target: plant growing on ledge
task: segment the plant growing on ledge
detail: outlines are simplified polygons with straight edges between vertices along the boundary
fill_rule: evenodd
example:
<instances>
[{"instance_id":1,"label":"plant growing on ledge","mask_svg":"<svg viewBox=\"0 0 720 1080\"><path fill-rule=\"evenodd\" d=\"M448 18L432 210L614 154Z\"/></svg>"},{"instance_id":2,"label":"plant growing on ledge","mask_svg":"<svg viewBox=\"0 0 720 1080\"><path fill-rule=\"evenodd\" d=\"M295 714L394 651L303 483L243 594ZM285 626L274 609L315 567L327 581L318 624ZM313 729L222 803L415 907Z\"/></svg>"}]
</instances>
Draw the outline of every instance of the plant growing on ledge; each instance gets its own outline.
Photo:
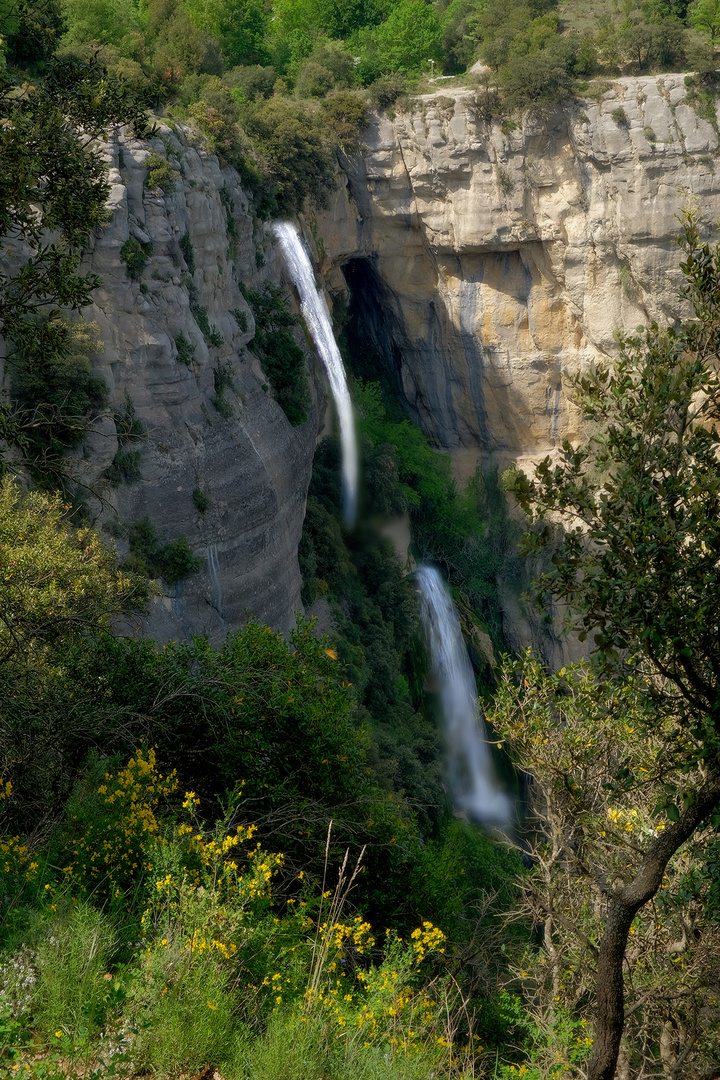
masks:
<instances>
[{"instance_id":1,"label":"plant growing on ledge","mask_svg":"<svg viewBox=\"0 0 720 1080\"><path fill-rule=\"evenodd\" d=\"M129 530L130 556L128 567L143 571L149 576L162 578L168 585L175 586L187 576L199 572L204 564L204 560L194 555L189 545L187 537L183 532L175 541L164 545L160 544L156 531L149 518L145 518L132 524Z\"/></svg>"},{"instance_id":2,"label":"plant growing on ledge","mask_svg":"<svg viewBox=\"0 0 720 1080\"><path fill-rule=\"evenodd\" d=\"M292 328L298 324L298 317L288 311L282 289L268 281L262 293L241 284L241 290L255 317L255 335L253 347L278 401L291 424L296 427L307 420L309 401L309 390L305 371L303 351L292 336Z\"/></svg>"},{"instance_id":3,"label":"plant growing on ledge","mask_svg":"<svg viewBox=\"0 0 720 1080\"><path fill-rule=\"evenodd\" d=\"M152 254L153 248L151 243L141 244L135 237L130 237L120 250L120 258L125 263L128 276L133 280L139 280Z\"/></svg>"}]
</instances>

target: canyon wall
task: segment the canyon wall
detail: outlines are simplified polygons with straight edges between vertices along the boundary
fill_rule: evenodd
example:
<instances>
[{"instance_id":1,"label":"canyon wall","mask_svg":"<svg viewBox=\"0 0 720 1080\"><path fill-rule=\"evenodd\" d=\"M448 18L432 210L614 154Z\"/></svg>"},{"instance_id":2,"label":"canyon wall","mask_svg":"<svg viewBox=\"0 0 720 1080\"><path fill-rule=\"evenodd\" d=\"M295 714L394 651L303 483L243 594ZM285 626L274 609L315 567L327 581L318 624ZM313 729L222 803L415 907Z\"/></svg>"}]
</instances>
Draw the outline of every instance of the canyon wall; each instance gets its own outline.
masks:
<instances>
[{"instance_id":1,"label":"canyon wall","mask_svg":"<svg viewBox=\"0 0 720 1080\"><path fill-rule=\"evenodd\" d=\"M694 202L706 224L720 218L720 182L714 170L718 146L717 121L700 117L688 103L683 75L618 80L596 101L583 101L510 130L482 118L476 90L466 86L411 100L407 109L372 117L360 153L345 165L328 208L302 224L328 293L345 292L349 281L379 354L394 373L412 415L439 447L451 452L458 477L470 475L479 464L530 463L579 433L567 383L572 373L615 350L615 331L677 316L680 280L677 213ZM286 633L301 605L297 552L314 449L326 419L326 396L315 358L298 327L297 340L306 350L313 402L308 422L293 428L276 402L252 350L253 316L238 286L286 280L268 225L256 221L238 177L181 132L160 126L157 137L144 144L122 136L109 147L112 222L92 243L86 262L104 281L85 317L97 322L104 347L97 366L110 388L112 406L68 464L87 489L90 506L124 554L129 525L148 516L163 544L184 532L205 566L155 601L144 629L161 641L200 632L218 640L249 613ZM146 429L135 481L107 478L122 442L120 416L130 403ZM177 174L173 192L148 188L145 163L150 150L167 158ZM131 236L150 254L138 280L130 278L120 252ZM202 513L192 495L197 488L210 502Z\"/></svg>"},{"instance_id":2,"label":"canyon wall","mask_svg":"<svg viewBox=\"0 0 720 1080\"><path fill-rule=\"evenodd\" d=\"M204 569L170 588L153 604L144 631L161 641L201 633L217 641L251 615L286 633L301 606L297 553L316 438L324 415L324 391L316 379L313 355L307 350L313 404L307 423L293 428L274 399L258 361L246 347L255 334L253 315L239 288L241 282L260 289L265 279L279 280L282 272L269 239L256 229L236 172L220 168L217 159L162 126L148 145L122 136L109 147L112 223L95 240L86 264L104 280L83 316L98 323L104 348L96 366L107 382L115 413L131 404L147 435L128 447L140 451L139 479L113 483L105 477L119 448L117 421L107 414L69 464L71 472L101 497L89 500L122 554L127 551L127 526L148 516L162 545L185 533L193 552L204 559ZM151 150L167 158L177 172L174 190L167 193L147 187L145 162ZM130 277L120 252L130 236L151 253L138 281ZM201 514L192 495L198 488L210 503ZM306 345L300 327L297 341Z\"/></svg>"},{"instance_id":3,"label":"canyon wall","mask_svg":"<svg viewBox=\"0 0 720 1080\"><path fill-rule=\"evenodd\" d=\"M579 433L567 377L615 349L615 331L678 317L680 283L677 214L695 204L705 224L715 226L720 216L720 177L715 173L718 145L717 118L704 119L689 105L684 75L620 78L596 100L581 100L542 119L526 119L523 126L508 131L481 118L482 91L463 88L414 99L409 110L372 118L361 157L354 159L329 211L318 219L328 283L335 289L344 288L343 267L365 286L369 324L416 420L438 445L452 453L458 475L470 475L480 463L531 462Z\"/></svg>"}]
</instances>

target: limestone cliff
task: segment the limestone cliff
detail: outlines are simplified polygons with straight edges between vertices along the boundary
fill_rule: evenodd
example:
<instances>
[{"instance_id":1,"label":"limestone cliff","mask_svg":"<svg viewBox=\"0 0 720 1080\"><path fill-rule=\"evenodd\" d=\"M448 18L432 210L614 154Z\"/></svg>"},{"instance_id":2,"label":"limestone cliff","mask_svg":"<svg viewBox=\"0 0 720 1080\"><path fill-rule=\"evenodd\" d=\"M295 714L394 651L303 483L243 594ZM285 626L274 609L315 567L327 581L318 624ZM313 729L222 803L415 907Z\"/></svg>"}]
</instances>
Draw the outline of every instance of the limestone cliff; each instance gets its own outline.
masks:
<instances>
[{"instance_id":1,"label":"limestone cliff","mask_svg":"<svg viewBox=\"0 0 720 1080\"><path fill-rule=\"evenodd\" d=\"M281 275L271 245L256 230L236 172L220 168L216 158L188 144L184 136L164 128L148 146L122 137L110 147L112 223L95 240L87 265L104 279L84 317L97 321L105 347L98 367L109 385L113 407L121 412L130 400L148 435L140 444L139 480L113 484L103 478L119 447L117 425L110 414L101 421L71 468L102 497L95 506L105 524L119 523L118 549L125 550L124 528L148 515L163 544L186 532L192 550L206 561L202 572L189 576L154 604L145 630L160 640L201 632L218 640L249 613L286 632L301 604L297 551L318 426L321 421L322 390L313 384L313 408L308 422L293 428L272 396L258 362L246 348L254 334L253 316L240 290L240 281L257 287L265 277ZM150 150L166 157L176 170L174 190L167 194L147 187L145 161ZM130 236L152 253L138 281L130 278L120 252ZM210 499L208 508L200 514L192 498L197 487ZM221 412L216 408L218 381L225 385Z\"/></svg>"},{"instance_id":2,"label":"limestone cliff","mask_svg":"<svg viewBox=\"0 0 720 1080\"><path fill-rule=\"evenodd\" d=\"M415 99L408 111L372 119L362 156L353 160L332 207L318 222L326 258L326 277L332 288L343 288L342 267L365 292L369 323L416 419L454 458L459 475L471 473L479 461L535 460L577 433L577 420L567 393L567 376L600 357L614 353L614 332L656 319L662 321L678 316L679 252L675 243L680 209L695 201L705 222L715 224L720 216L720 179L714 171L718 146L717 122L700 118L689 104L683 75L619 79L596 101L579 101L543 120L528 119L512 131L481 119L475 92L466 88Z\"/></svg>"},{"instance_id":3,"label":"limestone cliff","mask_svg":"<svg viewBox=\"0 0 720 1080\"><path fill-rule=\"evenodd\" d=\"M372 117L361 153L347 164L329 208L305 229L328 291L344 291L351 282L367 324L419 424L453 456L458 476L471 474L479 463L530 462L579 432L568 392L568 376L615 348L614 332L678 314L677 213L693 199L709 224L720 218L720 182L714 170L718 146L717 122L701 118L688 103L683 75L618 80L598 101L583 101L508 131L482 117L474 90L467 87L414 99L406 112ZM111 407L70 465L78 478L101 494L93 507L125 551L127 525L148 515L163 543L184 531L205 569L171 589L155 605L145 628L159 640L200 632L218 640L249 613L284 631L301 603L297 552L315 443L323 424L325 398L315 358L307 349L314 405L308 422L294 429L274 400L252 351L253 318L238 285L284 278L269 228L255 221L237 175L178 132L163 127L148 145L120 137L109 149L112 222L94 241L86 263L104 279L84 317L98 321L104 346L98 365L111 390ZM130 401L146 430L139 461L140 478L126 484L105 477L119 448L117 417ZM177 174L173 192L149 189L145 161L150 150L167 158ZM150 254L138 280L130 277L120 251L130 236ZM197 487L210 499L202 514L192 497ZM227 384L224 408L216 408L218 380Z\"/></svg>"}]
</instances>

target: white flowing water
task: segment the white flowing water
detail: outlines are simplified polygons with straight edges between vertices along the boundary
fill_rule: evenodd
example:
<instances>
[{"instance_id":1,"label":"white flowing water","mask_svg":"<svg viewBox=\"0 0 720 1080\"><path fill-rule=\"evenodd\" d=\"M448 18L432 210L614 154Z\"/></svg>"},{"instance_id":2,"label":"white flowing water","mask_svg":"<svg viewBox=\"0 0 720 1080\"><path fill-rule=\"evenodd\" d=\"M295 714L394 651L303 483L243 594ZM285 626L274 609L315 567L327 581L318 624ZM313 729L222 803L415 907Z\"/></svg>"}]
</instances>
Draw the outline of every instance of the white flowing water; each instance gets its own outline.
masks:
<instances>
[{"instance_id":1,"label":"white flowing water","mask_svg":"<svg viewBox=\"0 0 720 1080\"><path fill-rule=\"evenodd\" d=\"M446 726L449 787L455 805L478 823L503 827L511 822L511 806L508 797L501 791L495 777L479 707L474 674L462 635L459 619L448 589L439 572L434 567L419 565L416 576L421 602L421 617L428 641L432 671L437 683Z\"/></svg>"},{"instance_id":2,"label":"white flowing water","mask_svg":"<svg viewBox=\"0 0 720 1080\"><path fill-rule=\"evenodd\" d=\"M290 222L278 222L271 227L279 242L286 265L300 297L302 314L324 366L337 411L342 455L343 510L346 522L351 528L355 521L357 510L358 470L358 454L352 404L343 363L333 332L331 322L324 299L316 288L314 271L297 229Z\"/></svg>"}]
</instances>

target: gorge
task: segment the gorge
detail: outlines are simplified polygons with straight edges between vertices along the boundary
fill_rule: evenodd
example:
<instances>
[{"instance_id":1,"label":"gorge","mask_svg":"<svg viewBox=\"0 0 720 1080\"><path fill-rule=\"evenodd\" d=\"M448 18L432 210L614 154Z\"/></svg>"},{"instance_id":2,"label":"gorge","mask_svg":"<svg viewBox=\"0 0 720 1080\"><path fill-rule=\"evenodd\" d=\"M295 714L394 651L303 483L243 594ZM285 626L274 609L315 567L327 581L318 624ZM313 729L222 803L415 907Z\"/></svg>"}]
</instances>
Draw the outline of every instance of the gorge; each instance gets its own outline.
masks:
<instances>
[{"instance_id":1,"label":"gorge","mask_svg":"<svg viewBox=\"0 0 720 1080\"><path fill-rule=\"evenodd\" d=\"M321 36L299 68L216 61L198 21L195 44L211 50L182 84L174 68L131 62L119 82L92 55L50 62L46 84L19 81L3 97L7 159L25 162L27 129L51 115L96 174L97 228L76 228L77 264L11 321L36 224L54 218L53 144L22 191L2 265L4 326L9 327L0 403L0 1071L6 1057L25 1080L104 1074L217 1080L716 1080L719 1055L720 87L708 73L597 77L539 109L514 106L507 82L491 91L487 71L408 82L361 76L345 46ZM119 94L132 63L167 96L152 129L119 125L100 150L71 110ZM193 0L162 8L173 48L195 20L208 17ZM465 8L397 0L397 19ZM58 108L51 94L78 75L87 92ZM371 24L367 65L395 24ZM297 0L260 5L291 25ZM337 66L337 83L324 89L318 56ZM534 33L548 30L547 14L522 10ZM555 39L529 62L550 71ZM72 302L82 271L91 303Z\"/></svg>"},{"instance_id":2,"label":"gorge","mask_svg":"<svg viewBox=\"0 0 720 1080\"><path fill-rule=\"evenodd\" d=\"M578 420L567 391L568 378L603 356L613 355L615 332L675 313L679 274L676 241L679 210L697 200L708 224L720 215L720 193L712 162L718 139L714 125L693 109L682 74L618 79L600 96L507 131L482 117L482 92L464 88L412 99L407 112L372 116L361 154L347 161L327 209L305 219L304 233L328 296L362 295L365 325L412 416L439 449L451 455L455 476L464 481L478 466L527 464L578 434ZM113 223L95 239L87 261L104 279L86 316L97 322L105 349L95 364L120 408L127 392L148 436L141 448L140 481L105 490L103 517L128 522L149 516L165 540L185 531L193 550L203 555L214 544L213 567L223 590L223 618L217 612L209 567L167 592L152 614L147 631L160 640L195 631L216 636L242 620L245 610L286 631L301 603L296 553L315 441L324 424L324 392L311 360L313 404L308 422L292 428L271 395L252 349L255 319L238 285L284 280L284 269L270 229L252 219L237 174L163 126L148 145L123 135L110 146ZM72 466L88 486L96 487L118 451L116 425L106 416ZM144 164L150 151L168 158L179 180L173 193L147 189ZM153 248L139 280L129 278L119 253L130 237ZM232 416L222 417L211 403L223 365L230 365ZM210 346L194 315L204 310L223 343ZM210 494L210 509L198 514L190 496L198 486ZM176 341L192 343L192 360L182 359ZM612 119L620 107L627 121Z\"/></svg>"}]
</instances>

